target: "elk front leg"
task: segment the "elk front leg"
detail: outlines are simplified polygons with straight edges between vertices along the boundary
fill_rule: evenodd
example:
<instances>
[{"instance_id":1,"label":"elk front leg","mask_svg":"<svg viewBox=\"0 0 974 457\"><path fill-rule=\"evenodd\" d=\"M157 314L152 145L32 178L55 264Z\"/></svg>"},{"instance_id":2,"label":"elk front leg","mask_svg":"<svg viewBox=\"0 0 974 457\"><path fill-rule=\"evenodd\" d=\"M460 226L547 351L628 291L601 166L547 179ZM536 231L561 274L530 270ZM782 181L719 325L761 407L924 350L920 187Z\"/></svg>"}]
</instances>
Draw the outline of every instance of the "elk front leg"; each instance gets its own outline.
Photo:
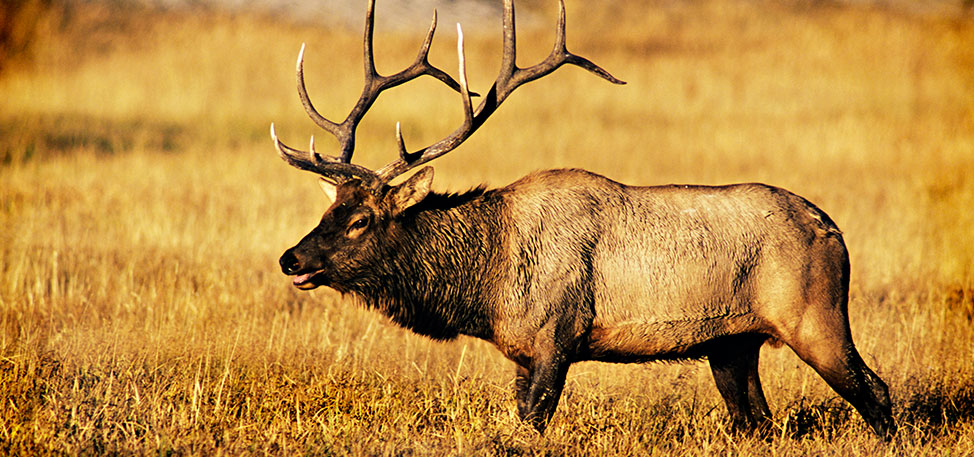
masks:
<instances>
[{"instance_id":1,"label":"elk front leg","mask_svg":"<svg viewBox=\"0 0 974 457\"><path fill-rule=\"evenodd\" d=\"M531 373L529 368L518 364L517 366L515 382L516 394L516 400L518 415L520 419L524 420L529 413L528 396L531 380Z\"/></svg>"},{"instance_id":2,"label":"elk front leg","mask_svg":"<svg viewBox=\"0 0 974 457\"><path fill-rule=\"evenodd\" d=\"M556 408L563 388L570 363L563 355L552 350L547 354L537 354L530 362L530 367L518 366L515 383L517 391L516 396L519 417L533 426L541 433L543 433Z\"/></svg>"}]
</instances>

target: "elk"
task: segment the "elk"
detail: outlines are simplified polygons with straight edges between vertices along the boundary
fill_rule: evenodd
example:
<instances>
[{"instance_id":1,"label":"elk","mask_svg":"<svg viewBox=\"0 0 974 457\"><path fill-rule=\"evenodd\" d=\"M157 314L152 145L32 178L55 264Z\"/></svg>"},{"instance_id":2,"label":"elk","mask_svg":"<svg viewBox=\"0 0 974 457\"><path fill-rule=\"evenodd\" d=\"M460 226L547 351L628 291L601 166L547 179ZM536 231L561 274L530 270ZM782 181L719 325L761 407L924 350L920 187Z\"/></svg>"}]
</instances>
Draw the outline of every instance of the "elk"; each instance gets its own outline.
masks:
<instances>
[{"instance_id":1,"label":"elk","mask_svg":"<svg viewBox=\"0 0 974 457\"><path fill-rule=\"evenodd\" d=\"M842 234L833 221L812 203L786 190L762 184L711 186L674 185L642 187L624 185L596 174L577 169L537 171L505 187L448 194L431 191L433 169L427 165L397 185L393 179L454 149L474 133L517 87L548 75L565 64L581 67L612 83L625 84L595 64L566 50L564 6L561 1L554 50L541 62L528 68L517 67L513 0L503 1L503 54L499 76L474 110L466 79L462 30L458 27L459 82L427 61L436 24L436 13L416 61L402 71L386 77L375 72L372 49L374 0L369 0L364 37L365 83L361 96L343 123L330 122L315 110L304 87L303 45L297 61L297 90L310 119L339 140L339 156L319 155L312 140L308 152L283 145L271 127L271 137L281 157L292 166L317 174L334 201L315 228L279 258L280 268L303 291L325 286L356 297L405 328L437 340L466 335L489 341L515 363L517 415L543 433L555 410L571 363L582 361L629 362L707 359L735 431L766 430L772 423L758 373L759 349L766 343L788 346L856 409L877 434L887 439L895 432L887 386L863 361L852 342L847 310L850 266ZM410 153L397 123L398 158L376 171L351 162L357 124L382 91L424 75L435 77L460 94L465 119L459 128L435 143Z\"/></svg>"}]
</instances>

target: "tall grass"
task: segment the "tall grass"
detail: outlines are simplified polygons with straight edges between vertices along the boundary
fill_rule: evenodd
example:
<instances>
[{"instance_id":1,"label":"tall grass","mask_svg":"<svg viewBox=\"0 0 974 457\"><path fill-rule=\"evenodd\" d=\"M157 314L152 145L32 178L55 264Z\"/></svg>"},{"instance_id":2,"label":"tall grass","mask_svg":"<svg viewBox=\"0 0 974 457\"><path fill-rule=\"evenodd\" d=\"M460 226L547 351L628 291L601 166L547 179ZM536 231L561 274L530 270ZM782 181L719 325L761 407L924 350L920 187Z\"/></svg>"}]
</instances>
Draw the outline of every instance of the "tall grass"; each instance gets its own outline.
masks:
<instances>
[{"instance_id":1,"label":"tall grass","mask_svg":"<svg viewBox=\"0 0 974 457\"><path fill-rule=\"evenodd\" d=\"M102 3L42 21L33 64L0 77L0 447L4 453L348 454L791 455L967 455L974 451L974 173L974 25L961 19L906 16L887 11L788 2L716 2L568 4L569 46L630 83L619 88L570 67L523 88L464 146L437 161L437 190L458 190L484 182L501 186L537 168L584 167L632 184L766 182L801 193L827 211L844 231L854 265L850 315L857 344L868 362L891 385L900 434L887 446L871 436L859 416L788 350L764 348L760 372L780 430L770 441L725 434L726 415L705 363L632 365L580 364L574 368L550 430L541 437L517 420L513 400L513 365L487 344L470 338L442 344L417 337L330 291L297 292L277 270L276 257L313 226L324 207L310 176L296 172L276 157L266 133L272 120L285 140L298 145L315 132L294 95L294 59L302 41L307 43L306 70L311 95L324 115L340 119L358 96L361 82L359 31L287 25L266 17L112 10ZM356 160L374 167L394 158L394 122L401 121L408 144L426 144L450 132L461 120L458 96L437 82L420 80L384 95L361 126ZM427 25L418 23L415 30L376 30L378 70L388 73L411 62ZM499 64L499 35L470 32L467 65L474 90L485 91ZM520 63L525 66L548 53L555 8L534 1L536 20L521 29ZM432 61L455 74L454 31L444 23L434 44Z\"/></svg>"}]
</instances>

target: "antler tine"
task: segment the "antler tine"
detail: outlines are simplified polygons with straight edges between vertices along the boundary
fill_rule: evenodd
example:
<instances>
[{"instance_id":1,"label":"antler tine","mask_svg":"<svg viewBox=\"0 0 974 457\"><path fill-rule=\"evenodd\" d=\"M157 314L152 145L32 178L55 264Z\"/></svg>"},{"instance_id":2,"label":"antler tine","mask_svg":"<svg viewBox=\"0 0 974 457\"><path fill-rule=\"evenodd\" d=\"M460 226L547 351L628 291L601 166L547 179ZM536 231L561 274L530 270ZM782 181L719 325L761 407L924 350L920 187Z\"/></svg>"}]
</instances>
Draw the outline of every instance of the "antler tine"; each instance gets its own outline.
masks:
<instances>
[{"instance_id":1,"label":"antler tine","mask_svg":"<svg viewBox=\"0 0 974 457\"><path fill-rule=\"evenodd\" d=\"M625 84L625 82L614 77L602 68L585 58L576 55L568 51L566 45L566 15L564 1L559 0L559 19L556 31L556 38L554 46L549 56L540 63L522 70L511 63L513 71L506 81L508 84L502 87L498 87L498 104L504 100L513 90L522 85L551 73L564 64L570 64L581 67L614 84ZM510 0L505 0L505 9L510 3L511 9L511 34L513 35L513 6ZM512 47L514 42L513 36L509 41ZM509 51L513 59L514 50Z\"/></svg>"},{"instance_id":2,"label":"antler tine","mask_svg":"<svg viewBox=\"0 0 974 457\"><path fill-rule=\"evenodd\" d=\"M479 128L486 120L517 87L547 75L566 63L581 67L615 84L625 84L591 61L567 51L565 33L566 16L564 2L560 0L559 17L554 48L547 58L540 63L525 69L516 67L516 36L513 0L504 0L503 29L503 55L499 75L487 95L474 112L470 108L470 101L466 81L462 31L458 24L458 55L460 70L460 90L463 101L465 117L463 125L441 140L414 153L408 153L403 144L400 131L397 126L397 135L400 151L400 159L393 161L376 172L380 183L386 183L408 170L434 159L456 148Z\"/></svg>"},{"instance_id":3,"label":"antler tine","mask_svg":"<svg viewBox=\"0 0 974 457\"><path fill-rule=\"evenodd\" d=\"M329 120L320 114L316 109L311 101L307 91L304 77L303 64L305 48L305 44L303 43L296 63L297 85L297 89L299 97L306 112L316 125L335 136L340 145L341 157L347 156L351 157L351 152L354 148L354 125L351 129L348 121L339 124Z\"/></svg>"},{"instance_id":4,"label":"antler tine","mask_svg":"<svg viewBox=\"0 0 974 457\"><path fill-rule=\"evenodd\" d=\"M468 86L466 72L464 45L463 34L461 26L458 22L457 26L458 38L458 70L460 81L460 91L462 99L465 120L463 126L468 128L473 122L473 112L471 98L471 93Z\"/></svg>"},{"instance_id":5,"label":"antler tine","mask_svg":"<svg viewBox=\"0 0 974 457\"><path fill-rule=\"evenodd\" d=\"M296 65L297 85L297 89L299 97L308 115L318 126L334 135L339 135L339 125L323 117L314 107L308 95L304 79L303 63L306 44L302 43Z\"/></svg>"},{"instance_id":6,"label":"antler tine","mask_svg":"<svg viewBox=\"0 0 974 457\"><path fill-rule=\"evenodd\" d=\"M499 87L506 86L507 82L517 69L516 62L516 28L515 13L512 0L505 0L503 6L504 6L503 17L503 51L501 64L498 76L494 86Z\"/></svg>"},{"instance_id":7,"label":"antler tine","mask_svg":"<svg viewBox=\"0 0 974 457\"><path fill-rule=\"evenodd\" d=\"M368 84L371 79L379 76L376 71L374 64L373 42L374 30L374 6L375 0L369 0L367 8L364 34L363 41L363 57L364 69L366 77L366 88L368 88Z\"/></svg>"},{"instance_id":8,"label":"antler tine","mask_svg":"<svg viewBox=\"0 0 974 457\"><path fill-rule=\"evenodd\" d=\"M311 152L303 151L288 146L281 142L276 134L273 122L269 132L281 158L294 167L315 173L334 184L338 184L352 178L357 178L370 187L375 187L379 186L378 176L372 170L358 165L340 162L337 157L326 156L322 157L314 150L314 143L313 136L310 144Z\"/></svg>"},{"instance_id":9,"label":"antler tine","mask_svg":"<svg viewBox=\"0 0 974 457\"><path fill-rule=\"evenodd\" d=\"M451 77L448 74L433 66L428 61L428 54L437 24L437 11L434 9L432 21L425 41L416 60L410 68L424 69L428 75L432 76L440 80L453 90L460 92L462 87ZM472 93L473 96L478 96L480 94Z\"/></svg>"},{"instance_id":10,"label":"antler tine","mask_svg":"<svg viewBox=\"0 0 974 457\"><path fill-rule=\"evenodd\" d=\"M408 161L408 153L404 144L404 142L402 137L401 126L400 122L396 122L396 132L397 142L400 158L404 161Z\"/></svg>"}]
</instances>

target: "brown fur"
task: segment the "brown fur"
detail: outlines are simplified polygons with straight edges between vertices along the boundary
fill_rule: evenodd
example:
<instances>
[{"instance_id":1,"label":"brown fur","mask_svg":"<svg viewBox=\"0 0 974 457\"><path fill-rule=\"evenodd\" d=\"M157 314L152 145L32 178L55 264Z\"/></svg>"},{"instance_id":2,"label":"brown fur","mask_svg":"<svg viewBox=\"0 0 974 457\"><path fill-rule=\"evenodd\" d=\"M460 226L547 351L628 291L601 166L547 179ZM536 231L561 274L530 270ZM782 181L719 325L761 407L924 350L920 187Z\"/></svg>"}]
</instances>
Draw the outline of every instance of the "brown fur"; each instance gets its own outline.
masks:
<instances>
[{"instance_id":1,"label":"brown fur","mask_svg":"<svg viewBox=\"0 0 974 457\"><path fill-rule=\"evenodd\" d=\"M755 429L768 424L770 416L757 373L758 350L766 340L788 345L859 411L879 435L889 438L895 429L886 385L862 362L852 343L847 314L849 264L841 232L823 211L792 193L766 185L629 187L580 169L537 172L503 188L457 195L428 193L433 170L426 168L402 184L374 195L355 180L339 185L337 200L322 219L322 224L280 258L283 271L301 278L303 288L323 285L356 294L401 325L434 338L452 338L462 333L490 341L516 364L519 415L542 431L555 409L570 363L585 360L624 362L708 358L736 429ZM355 223L364 213L369 220L363 229Z\"/></svg>"}]
</instances>

